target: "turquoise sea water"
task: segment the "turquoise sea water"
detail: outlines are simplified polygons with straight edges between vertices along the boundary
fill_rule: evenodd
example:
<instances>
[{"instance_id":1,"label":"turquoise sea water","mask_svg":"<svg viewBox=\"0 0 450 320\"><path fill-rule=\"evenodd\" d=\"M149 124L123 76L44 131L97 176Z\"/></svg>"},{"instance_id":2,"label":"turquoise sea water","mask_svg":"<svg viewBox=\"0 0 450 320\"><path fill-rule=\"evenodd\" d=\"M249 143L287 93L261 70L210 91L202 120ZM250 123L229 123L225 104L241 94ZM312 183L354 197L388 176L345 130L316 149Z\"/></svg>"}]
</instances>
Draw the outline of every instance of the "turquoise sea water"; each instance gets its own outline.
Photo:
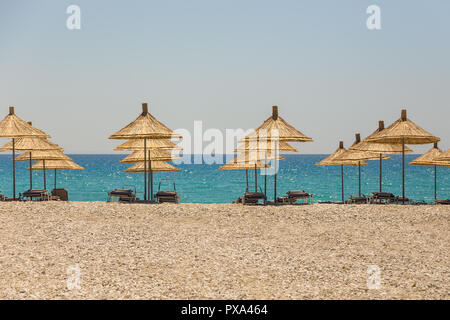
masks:
<instances>
[{"instance_id":1,"label":"turquoise sea water","mask_svg":"<svg viewBox=\"0 0 450 320\"><path fill-rule=\"evenodd\" d=\"M125 155L75 155L68 155L86 169L82 171L66 170L57 172L57 186L66 188L69 193L69 199L75 201L105 201L107 192L115 188L120 188L125 185L135 185L142 199L143 197L144 182L143 173L125 173L125 169L130 166L119 162ZM177 166L181 171L174 173L155 173L154 184L156 192L160 178L174 179L182 202L197 203L230 203L245 191L245 170L219 171L220 164L182 164ZM280 161L277 186L279 196L290 190L304 190L314 194L316 201L336 201L341 199L341 189L340 166L320 167L313 165L328 155L284 155L286 160ZM434 201L434 167L408 166L406 168L406 196L415 200ZM395 155L383 162L383 190L401 196L401 156ZM379 189L379 161L368 161L369 165L361 168L362 176L362 193L368 194ZM12 174L11 155L2 154L0 158L0 189L3 194L12 196ZM344 167L345 179L345 196L356 195L358 191L358 167ZM16 194L29 188L28 162L16 162ZM438 198L450 198L450 168L440 167L438 171ZM34 173L33 184L34 188L43 188L43 176L41 171ZM273 199L273 176L267 176L268 198ZM53 169L47 172L47 188L51 190L53 186ZM260 187L264 188L264 176L259 175L258 182ZM254 185L253 171L249 171L249 184ZM406 155L406 162L411 161L419 155ZM169 189L169 184L165 183L163 189Z\"/></svg>"}]
</instances>

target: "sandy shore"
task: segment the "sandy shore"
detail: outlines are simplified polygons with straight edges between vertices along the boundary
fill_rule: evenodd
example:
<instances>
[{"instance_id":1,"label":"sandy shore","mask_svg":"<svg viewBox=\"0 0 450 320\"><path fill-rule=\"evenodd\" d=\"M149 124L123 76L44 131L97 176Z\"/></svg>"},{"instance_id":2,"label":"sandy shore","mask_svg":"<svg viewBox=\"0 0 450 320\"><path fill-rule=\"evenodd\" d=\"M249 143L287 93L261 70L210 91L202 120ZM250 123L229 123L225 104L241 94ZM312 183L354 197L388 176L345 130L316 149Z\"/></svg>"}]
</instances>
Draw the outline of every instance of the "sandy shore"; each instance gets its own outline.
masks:
<instances>
[{"instance_id":1,"label":"sandy shore","mask_svg":"<svg viewBox=\"0 0 450 320\"><path fill-rule=\"evenodd\" d=\"M0 203L0 299L39 299L211 299L384 299L450 299L450 206L392 206L358 205L351 206L325 205L277 207L244 207L240 205L137 205L94 203ZM367 289L368 270L369 265L378 265L380 272L380 289ZM80 281L76 280L76 271L75 265L79 265ZM67 278L75 280L69 283L75 290L68 290Z\"/></svg>"}]
</instances>

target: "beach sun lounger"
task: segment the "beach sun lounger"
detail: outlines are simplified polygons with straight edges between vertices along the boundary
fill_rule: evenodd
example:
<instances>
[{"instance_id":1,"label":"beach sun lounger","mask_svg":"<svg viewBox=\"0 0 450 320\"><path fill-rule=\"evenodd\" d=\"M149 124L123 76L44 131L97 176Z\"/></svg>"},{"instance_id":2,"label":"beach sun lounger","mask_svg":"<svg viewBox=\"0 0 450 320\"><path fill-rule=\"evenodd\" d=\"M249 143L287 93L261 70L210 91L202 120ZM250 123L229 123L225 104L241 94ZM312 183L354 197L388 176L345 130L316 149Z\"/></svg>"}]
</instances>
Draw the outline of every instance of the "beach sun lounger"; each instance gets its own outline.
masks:
<instances>
[{"instance_id":1,"label":"beach sun lounger","mask_svg":"<svg viewBox=\"0 0 450 320\"><path fill-rule=\"evenodd\" d=\"M170 179L161 179L159 183L158 190L158 191L155 195L156 198L158 203L179 203L180 201L180 197L176 190L176 186L174 181ZM170 191L166 190L161 190L161 183L164 181L169 181L173 183L173 190Z\"/></svg>"},{"instance_id":2,"label":"beach sun lounger","mask_svg":"<svg viewBox=\"0 0 450 320\"><path fill-rule=\"evenodd\" d=\"M300 200L304 200L303 204L312 204L313 202L313 195L308 193L303 190L295 190L293 191L288 191L285 196L280 197L277 199L277 203L282 204L287 204L291 205L296 204L301 204L296 201Z\"/></svg>"},{"instance_id":3,"label":"beach sun lounger","mask_svg":"<svg viewBox=\"0 0 450 320\"><path fill-rule=\"evenodd\" d=\"M59 200L64 201L68 201L68 194L67 190L63 189L53 189L51 192L52 197L58 198Z\"/></svg>"},{"instance_id":4,"label":"beach sun lounger","mask_svg":"<svg viewBox=\"0 0 450 320\"><path fill-rule=\"evenodd\" d=\"M25 200L30 200L45 201L52 200L52 198L50 194L48 194L47 190L43 189L36 189L32 190L28 190L24 192L19 194L19 198Z\"/></svg>"},{"instance_id":5,"label":"beach sun lounger","mask_svg":"<svg viewBox=\"0 0 450 320\"><path fill-rule=\"evenodd\" d=\"M107 202L115 201L113 200L116 199L120 202L124 202L131 203L135 202L138 200L136 196L136 190L134 186L131 187L134 187L134 190L130 189L115 189L107 194Z\"/></svg>"},{"instance_id":6,"label":"beach sun lounger","mask_svg":"<svg viewBox=\"0 0 450 320\"><path fill-rule=\"evenodd\" d=\"M439 199L434 202L437 204L446 205L450 205L450 199Z\"/></svg>"},{"instance_id":7,"label":"beach sun lounger","mask_svg":"<svg viewBox=\"0 0 450 320\"><path fill-rule=\"evenodd\" d=\"M364 195L360 196L350 196L350 198L347 202L347 204L365 204L369 203L369 198Z\"/></svg>"}]
</instances>

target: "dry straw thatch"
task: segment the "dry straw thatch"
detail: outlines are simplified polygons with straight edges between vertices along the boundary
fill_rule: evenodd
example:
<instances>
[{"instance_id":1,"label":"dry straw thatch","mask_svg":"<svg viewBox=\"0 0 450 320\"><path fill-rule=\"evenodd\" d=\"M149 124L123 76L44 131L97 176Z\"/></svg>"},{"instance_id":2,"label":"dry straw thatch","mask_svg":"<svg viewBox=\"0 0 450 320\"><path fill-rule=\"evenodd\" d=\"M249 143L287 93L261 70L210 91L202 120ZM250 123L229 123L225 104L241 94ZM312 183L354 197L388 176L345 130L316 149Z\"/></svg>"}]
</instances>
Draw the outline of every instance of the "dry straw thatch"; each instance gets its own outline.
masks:
<instances>
[{"instance_id":1,"label":"dry straw thatch","mask_svg":"<svg viewBox=\"0 0 450 320\"><path fill-rule=\"evenodd\" d=\"M177 156L173 155L169 152L164 150L155 149L150 152L150 160L153 161L165 161L180 160L181 158ZM145 150L138 150L140 151L135 151L120 161L122 163L133 163L143 161L148 161L149 159L149 154L145 158L144 151Z\"/></svg>"},{"instance_id":2,"label":"dry straw thatch","mask_svg":"<svg viewBox=\"0 0 450 320\"><path fill-rule=\"evenodd\" d=\"M423 129L413 122L407 118L407 114L406 110L402 110L401 118L396 121L391 125L387 128L381 131L370 138L366 139L368 143L369 142L377 143L398 144L425 144L439 142L440 140L439 138L434 136L430 133Z\"/></svg>"},{"instance_id":3,"label":"dry straw thatch","mask_svg":"<svg viewBox=\"0 0 450 320\"><path fill-rule=\"evenodd\" d=\"M182 150L182 148L177 146L177 145L169 140L165 139L150 139L146 141L146 149L155 150L153 149L168 150ZM113 150L118 151L127 151L131 150L133 151L140 150L144 150L144 139L130 139L120 145Z\"/></svg>"},{"instance_id":4,"label":"dry straw thatch","mask_svg":"<svg viewBox=\"0 0 450 320\"><path fill-rule=\"evenodd\" d=\"M234 152L241 152L251 150L274 150L277 148L279 153L280 152L298 152L298 150L290 145L286 142L282 141L278 142L278 146L275 145L275 141L271 140L273 141L248 141L234 150Z\"/></svg>"},{"instance_id":5,"label":"dry straw thatch","mask_svg":"<svg viewBox=\"0 0 450 320\"><path fill-rule=\"evenodd\" d=\"M384 121L380 120L378 129L376 130L362 141L356 145L352 145L349 149L351 150L366 151L378 153L389 154L402 154L402 149L401 145L396 144L376 143L371 143L367 141L382 131L385 130ZM405 153L409 153L414 151L405 146Z\"/></svg>"},{"instance_id":6,"label":"dry straw thatch","mask_svg":"<svg viewBox=\"0 0 450 320\"><path fill-rule=\"evenodd\" d=\"M179 169L163 161L151 161L151 171L154 172L175 172L179 171ZM144 162L139 162L125 170L125 172L136 172L134 173L148 172L150 171L148 165L144 167Z\"/></svg>"},{"instance_id":7,"label":"dry straw thatch","mask_svg":"<svg viewBox=\"0 0 450 320\"><path fill-rule=\"evenodd\" d=\"M343 165L358 166L358 164L362 166L366 166L367 164L366 162L362 161L356 161L342 160L338 158L348 150L344 148L344 146L343 141L340 141L338 149L335 152L319 162L314 165L321 166L332 166Z\"/></svg>"},{"instance_id":8,"label":"dry straw thatch","mask_svg":"<svg viewBox=\"0 0 450 320\"><path fill-rule=\"evenodd\" d=\"M39 151L35 151L29 152L29 151L25 152L21 154L14 159L17 161L29 161L30 159L30 153L31 153L31 159L32 161L39 160L71 160L71 158L66 155L59 150L37 150Z\"/></svg>"},{"instance_id":9,"label":"dry straw thatch","mask_svg":"<svg viewBox=\"0 0 450 320\"><path fill-rule=\"evenodd\" d=\"M109 137L111 139L140 139L144 138L153 139L164 139L181 138L181 136L176 134L170 129L160 122L148 112L148 107L147 103L142 103L142 113L132 122L122 129L118 131Z\"/></svg>"},{"instance_id":10,"label":"dry straw thatch","mask_svg":"<svg viewBox=\"0 0 450 320\"><path fill-rule=\"evenodd\" d=\"M84 168L80 166L71 160L48 160L46 161L45 162L45 170L51 169L52 170L84 170ZM43 170L44 168L44 163L43 161L39 161L34 164L33 164L31 168L33 171L36 170ZM30 167L27 169L30 170Z\"/></svg>"},{"instance_id":11,"label":"dry straw thatch","mask_svg":"<svg viewBox=\"0 0 450 320\"><path fill-rule=\"evenodd\" d=\"M435 159L435 161L440 161L438 162L445 161L450 161L450 149L448 149L448 150L444 152Z\"/></svg>"},{"instance_id":12,"label":"dry straw thatch","mask_svg":"<svg viewBox=\"0 0 450 320\"><path fill-rule=\"evenodd\" d=\"M441 151L436 142L433 147L427 152L409 163L410 165L425 166L435 166L438 161L434 160L438 157L443 154L442 149Z\"/></svg>"},{"instance_id":13,"label":"dry straw thatch","mask_svg":"<svg viewBox=\"0 0 450 320\"><path fill-rule=\"evenodd\" d=\"M311 142L314 140L312 138L308 137L302 133L286 122L283 118L278 115L278 106L272 106L272 116L265 120L261 126L260 126L253 132L241 140L240 142L244 142L254 140L274 140L290 142Z\"/></svg>"},{"instance_id":14,"label":"dry straw thatch","mask_svg":"<svg viewBox=\"0 0 450 320\"><path fill-rule=\"evenodd\" d=\"M32 137L49 138L50 136L40 130L33 127L25 121L19 118L14 112L14 107L10 107L9 113L0 123L0 138L15 138Z\"/></svg>"},{"instance_id":15,"label":"dry straw thatch","mask_svg":"<svg viewBox=\"0 0 450 320\"><path fill-rule=\"evenodd\" d=\"M243 163L235 162L234 159L219 168L219 170L242 170L246 169L250 170L257 169L267 169L272 168L268 164L262 161L260 161L253 163Z\"/></svg>"},{"instance_id":16,"label":"dry straw thatch","mask_svg":"<svg viewBox=\"0 0 450 320\"><path fill-rule=\"evenodd\" d=\"M16 151L37 151L54 150L58 150L63 151L64 149L57 145L49 141L44 138L32 137L21 138L15 139L14 147ZM13 146L12 142L8 142L7 144L0 148L0 152L13 150Z\"/></svg>"},{"instance_id":17,"label":"dry straw thatch","mask_svg":"<svg viewBox=\"0 0 450 320\"><path fill-rule=\"evenodd\" d=\"M362 151L357 149L358 145L362 143L359 133L355 133L355 141L351 147L347 150L336 157L336 160L347 160L351 161L368 160L381 160L390 159L389 157L381 154L382 153L378 153L367 151ZM354 148L356 149L351 149Z\"/></svg>"}]
</instances>

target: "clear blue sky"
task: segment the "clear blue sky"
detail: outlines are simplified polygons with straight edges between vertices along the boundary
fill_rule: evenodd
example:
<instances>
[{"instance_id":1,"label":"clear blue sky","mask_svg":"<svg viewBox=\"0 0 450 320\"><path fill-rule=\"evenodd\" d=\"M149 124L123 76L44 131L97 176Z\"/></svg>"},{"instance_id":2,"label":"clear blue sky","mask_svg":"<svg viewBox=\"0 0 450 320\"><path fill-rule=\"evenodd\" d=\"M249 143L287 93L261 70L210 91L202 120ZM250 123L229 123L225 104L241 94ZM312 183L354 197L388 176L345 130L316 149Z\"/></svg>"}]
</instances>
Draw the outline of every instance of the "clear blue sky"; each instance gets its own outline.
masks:
<instances>
[{"instance_id":1,"label":"clear blue sky","mask_svg":"<svg viewBox=\"0 0 450 320\"><path fill-rule=\"evenodd\" d=\"M52 140L65 148L67 153L113 153L112 148L119 142L106 139L109 135L135 118L143 101L150 102L150 112L171 128L192 128L194 120L204 120L204 128L254 128L270 115L272 104L280 105L280 115L316 141L298 146L303 153L331 153L341 138L348 145L352 143L355 131L365 136L373 131L381 118L389 124L398 118L402 107L407 107L411 119L441 138L443 148L450 148L450 40L450 0L413 1L409 0L383 1L348 0L310 1L193 0L163 1L46 0L34 1L0 1L0 118L7 114L9 105L16 106L17 114L52 135ZM382 31L369 31L366 27L366 7L374 3L381 7ZM81 30L67 30L66 25L66 9L71 3L81 6Z\"/></svg>"}]
</instances>

